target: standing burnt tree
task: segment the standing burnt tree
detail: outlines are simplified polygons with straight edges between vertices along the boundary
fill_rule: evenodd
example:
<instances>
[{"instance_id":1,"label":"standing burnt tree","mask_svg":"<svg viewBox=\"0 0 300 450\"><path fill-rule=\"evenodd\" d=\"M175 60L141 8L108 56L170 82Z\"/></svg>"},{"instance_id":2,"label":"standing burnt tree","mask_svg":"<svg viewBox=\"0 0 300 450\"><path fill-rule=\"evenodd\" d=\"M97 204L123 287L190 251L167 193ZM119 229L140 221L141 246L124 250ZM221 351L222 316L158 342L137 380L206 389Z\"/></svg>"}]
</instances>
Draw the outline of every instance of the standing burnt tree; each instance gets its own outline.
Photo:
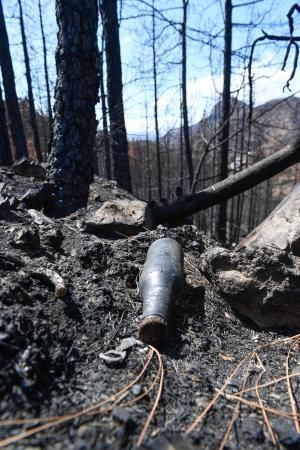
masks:
<instances>
[{"instance_id":1,"label":"standing burnt tree","mask_svg":"<svg viewBox=\"0 0 300 450\"><path fill-rule=\"evenodd\" d=\"M52 115L51 98L50 89L49 74L48 70L47 53L46 39L45 37L43 20L41 4L40 0L39 1L38 5L39 9L39 12L40 26L42 38L43 48L43 53L44 69L45 79L47 98L47 103L49 122L49 132L51 136L52 128L52 123L53 119Z\"/></svg>"},{"instance_id":2,"label":"standing burnt tree","mask_svg":"<svg viewBox=\"0 0 300 450\"><path fill-rule=\"evenodd\" d=\"M225 24L224 47L224 57L223 80L222 105L222 115L220 141L220 180L226 179L228 176L228 162L229 144L230 128L231 84L231 73L232 39L232 0L225 0ZM222 201L219 207L217 222L217 233L219 241L226 242L227 211L227 201Z\"/></svg>"},{"instance_id":3,"label":"standing burnt tree","mask_svg":"<svg viewBox=\"0 0 300 450\"><path fill-rule=\"evenodd\" d=\"M20 158L28 155L27 150L25 136L16 92L14 72L11 57L8 38L4 16L2 5L0 1L0 61L6 104L8 112L12 138L16 151L16 158Z\"/></svg>"},{"instance_id":4,"label":"standing burnt tree","mask_svg":"<svg viewBox=\"0 0 300 450\"><path fill-rule=\"evenodd\" d=\"M6 165L10 165L12 162L11 152L8 133L6 118L1 85L0 86L0 164Z\"/></svg>"},{"instance_id":5,"label":"standing burnt tree","mask_svg":"<svg viewBox=\"0 0 300 450\"><path fill-rule=\"evenodd\" d=\"M56 0L56 16L59 29L58 34L58 46L56 52L57 80L55 91L53 134L52 146L49 158L48 178L55 185L56 195L54 210L55 215L66 215L87 204L89 187L92 180L92 153L95 142L96 125L95 106L98 96L98 83L99 53L97 41L98 11L97 0L71 0L67 2L63 0Z\"/></svg>"},{"instance_id":6,"label":"standing burnt tree","mask_svg":"<svg viewBox=\"0 0 300 450\"><path fill-rule=\"evenodd\" d=\"M130 192L132 191L131 179L129 163L127 135L126 131L124 113L123 98L122 72L119 33L119 27L117 11L117 0L101 0L100 6L105 42L106 59L107 69L107 87L108 105L110 124L110 129L111 149L113 161L113 175L119 186L126 189Z\"/></svg>"},{"instance_id":7,"label":"standing burnt tree","mask_svg":"<svg viewBox=\"0 0 300 450\"><path fill-rule=\"evenodd\" d=\"M30 123L33 133L34 146L35 148L37 158L40 162L43 159L41 150L40 141L37 123L33 92L32 85L32 80L31 73L29 56L28 52L24 21L22 4L21 0L18 0L20 17L19 15L21 32L25 66L26 72L25 71L26 76L28 91L29 112L30 116Z\"/></svg>"},{"instance_id":8,"label":"standing burnt tree","mask_svg":"<svg viewBox=\"0 0 300 450\"><path fill-rule=\"evenodd\" d=\"M182 87L181 85L182 93L182 110L183 128L183 132L185 147L186 156L188 168L189 178L189 188L191 189L193 182L194 172L193 165L192 152L192 148L190 140L190 136L188 116L187 91L187 51L186 40L187 12L188 4L189 0L183 0L183 18L181 26L181 39L182 61Z\"/></svg>"}]
</instances>

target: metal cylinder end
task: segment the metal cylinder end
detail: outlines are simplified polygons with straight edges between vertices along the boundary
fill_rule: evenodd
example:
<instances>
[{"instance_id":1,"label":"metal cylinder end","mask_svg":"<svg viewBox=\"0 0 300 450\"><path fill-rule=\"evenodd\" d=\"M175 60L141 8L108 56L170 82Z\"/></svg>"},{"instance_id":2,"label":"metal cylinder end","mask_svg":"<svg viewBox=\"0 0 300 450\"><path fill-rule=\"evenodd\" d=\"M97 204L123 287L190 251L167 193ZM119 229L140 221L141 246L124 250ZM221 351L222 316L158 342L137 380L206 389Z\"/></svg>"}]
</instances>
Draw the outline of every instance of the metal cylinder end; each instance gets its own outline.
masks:
<instances>
[{"instance_id":1,"label":"metal cylinder end","mask_svg":"<svg viewBox=\"0 0 300 450\"><path fill-rule=\"evenodd\" d=\"M168 336L168 326L167 322L160 317L155 315L149 316L144 318L140 324L139 329L139 335L141 340L146 343L154 346L155 347L159 347L165 344L167 340Z\"/></svg>"}]
</instances>

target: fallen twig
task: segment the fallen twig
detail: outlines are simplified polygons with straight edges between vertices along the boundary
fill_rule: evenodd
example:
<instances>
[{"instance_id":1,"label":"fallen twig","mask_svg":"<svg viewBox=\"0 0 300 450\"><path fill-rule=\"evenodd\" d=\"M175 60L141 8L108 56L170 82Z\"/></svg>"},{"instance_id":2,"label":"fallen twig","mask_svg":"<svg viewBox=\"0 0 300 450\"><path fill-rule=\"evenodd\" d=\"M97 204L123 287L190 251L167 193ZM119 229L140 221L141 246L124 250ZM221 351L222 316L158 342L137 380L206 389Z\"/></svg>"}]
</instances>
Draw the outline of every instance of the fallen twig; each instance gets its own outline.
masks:
<instances>
[{"instance_id":1,"label":"fallen twig","mask_svg":"<svg viewBox=\"0 0 300 450\"><path fill-rule=\"evenodd\" d=\"M148 417L140 434L139 438L137 442L137 447L139 447L143 441L146 433L151 421L154 416L156 410L162 393L164 376L164 371L163 364L161 356L159 352L156 348L149 345L151 349L155 352L157 356L159 361L159 365L160 381L158 390L157 395L150 413Z\"/></svg>"},{"instance_id":2,"label":"fallen twig","mask_svg":"<svg viewBox=\"0 0 300 450\"><path fill-rule=\"evenodd\" d=\"M67 288L63 279L58 273L51 269L45 268L29 268L28 271L29 275L35 278L37 278L47 282L55 286L55 296L60 298L65 296L67 293Z\"/></svg>"}]
</instances>

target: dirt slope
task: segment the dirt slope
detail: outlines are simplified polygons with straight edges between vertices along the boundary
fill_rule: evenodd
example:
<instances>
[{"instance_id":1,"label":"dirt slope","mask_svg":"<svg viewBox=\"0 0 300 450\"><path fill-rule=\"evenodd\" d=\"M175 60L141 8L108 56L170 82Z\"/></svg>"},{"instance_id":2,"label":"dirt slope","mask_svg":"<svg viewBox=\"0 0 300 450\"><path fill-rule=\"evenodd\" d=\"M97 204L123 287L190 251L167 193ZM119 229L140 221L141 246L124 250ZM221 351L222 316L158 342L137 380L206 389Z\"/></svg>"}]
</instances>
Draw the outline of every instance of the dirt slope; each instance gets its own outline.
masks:
<instances>
[{"instance_id":1,"label":"dirt slope","mask_svg":"<svg viewBox=\"0 0 300 450\"><path fill-rule=\"evenodd\" d=\"M119 235L96 236L81 233L76 223L87 213L82 210L67 219L49 222L32 218L26 209L12 198L17 198L36 182L7 173L3 170L0 175L5 185L2 192L11 199L13 214L8 220L0 220L0 279L0 408L1 420L39 418L40 422L1 426L0 434L3 439L34 426L43 424L40 418L77 412L111 396L133 380L145 364L149 350L145 345L137 345L129 349L123 363L108 365L99 357L100 353L115 349L125 337L136 337L142 306L137 290L138 278L150 243L159 237L169 236L181 243L185 253L185 289L182 301L176 306L169 343L161 352L164 366L164 389L157 410L144 439L143 448L160 449L216 449L221 443L234 411L236 401L222 396L193 432L186 435L186 431L198 414L219 390L239 362L258 345L269 343L285 335L259 331L242 321L213 293L197 268L203 250L213 243L192 226L143 232L133 238ZM159 383L143 399L138 399L152 382L158 372L158 359L155 355L138 382L113 403L106 403L106 409L97 414L79 417L9 445L10 449L134 449L140 433L154 402ZM299 448L300 440L293 427L293 421L268 412L276 443L275 447L260 410L243 403L224 447L228 449L244 449ZM249 387L284 376L286 359L291 344L295 344L289 356L290 373L299 372L299 355L296 338L283 343L260 349L241 369L228 385L227 394L236 394L244 386ZM282 381L259 391L265 406L290 413L291 409L286 382ZM99 180L93 185L88 211L96 210L106 198L127 195L110 183ZM38 269L48 268L61 276L68 287L68 294L63 298L55 297L53 286L35 275ZM249 400L258 402L255 390L243 395ZM295 376L292 380L292 388L299 391L300 378Z\"/></svg>"}]
</instances>

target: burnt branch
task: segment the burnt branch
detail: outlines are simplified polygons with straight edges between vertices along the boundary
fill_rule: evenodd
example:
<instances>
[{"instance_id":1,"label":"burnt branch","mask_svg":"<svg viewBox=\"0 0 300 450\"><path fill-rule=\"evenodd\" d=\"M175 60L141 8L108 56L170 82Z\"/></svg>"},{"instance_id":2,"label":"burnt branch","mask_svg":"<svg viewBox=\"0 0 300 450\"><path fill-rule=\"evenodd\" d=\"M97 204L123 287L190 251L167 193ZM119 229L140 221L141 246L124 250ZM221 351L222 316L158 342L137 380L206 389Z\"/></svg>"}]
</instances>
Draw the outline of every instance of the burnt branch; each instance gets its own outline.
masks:
<instances>
[{"instance_id":1,"label":"burnt branch","mask_svg":"<svg viewBox=\"0 0 300 450\"><path fill-rule=\"evenodd\" d=\"M291 90L289 86L290 82L294 77L297 69L299 56L299 46L296 42L292 41L291 44L293 44L295 48L295 53L293 65L293 69L289 78L286 83L287 84L283 87L283 91L287 88L291 93Z\"/></svg>"},{"instance_id":2,"label":"burnt branch","mask_svg":"<svg viewBox=\"0 0 300 450\"><path fill-rule=\"evenodd\" d=\"M154 204L148 207L147 213L152 223L151 226L155 226L159 224L166 224L178 219L208 208L241 193L262 182L276 175L292 165L300 162L300 139L298 138L277 152L252 165L252 166L239 172L234 175L199 192L182 197L177 199L165 206L161 206Z\"/></svg>"},{"instance_id":3,"label":"burnt branch","mask_svg":"<svg viewBox=\"0 0 300 450\"><path fill-rule=\"evenodd\" d=\"M254 53L255 48L258 42L261 42L266 40L279 42L284 41L289 42L287 48L284 58L282 68L284 72L290 53L292 45L295 47L295 54L293 64L293 68L289 78L282 90L288 89L290 92L290 82L294 77L297 69L299 56L299 45L296 43L300 41L300 36L293 36L294 30L294 22L293 15L296 10L300 14L300 5L294 4L290 9L287 15L288 19L289 26L290 36L274 35L269 34L262 30L263 35L256 39L251 46L251 50L249 60L248 69L249 91L249 121L252 122L253 102L253 79L252 68Z\"/></svg>"},{"instance_id":4,"label":"burnt branch","mask_svg":"<svg viewBox=\"0 0 300 450\"><path fill-rule=\"evenodd\" d=\"M299 14L300 12L300 7L296 2L290 9L287 15L289 24L290 34L292 37L294 30L294 22L293 15L296 10Z\"/></svg>"}]
</instances>

